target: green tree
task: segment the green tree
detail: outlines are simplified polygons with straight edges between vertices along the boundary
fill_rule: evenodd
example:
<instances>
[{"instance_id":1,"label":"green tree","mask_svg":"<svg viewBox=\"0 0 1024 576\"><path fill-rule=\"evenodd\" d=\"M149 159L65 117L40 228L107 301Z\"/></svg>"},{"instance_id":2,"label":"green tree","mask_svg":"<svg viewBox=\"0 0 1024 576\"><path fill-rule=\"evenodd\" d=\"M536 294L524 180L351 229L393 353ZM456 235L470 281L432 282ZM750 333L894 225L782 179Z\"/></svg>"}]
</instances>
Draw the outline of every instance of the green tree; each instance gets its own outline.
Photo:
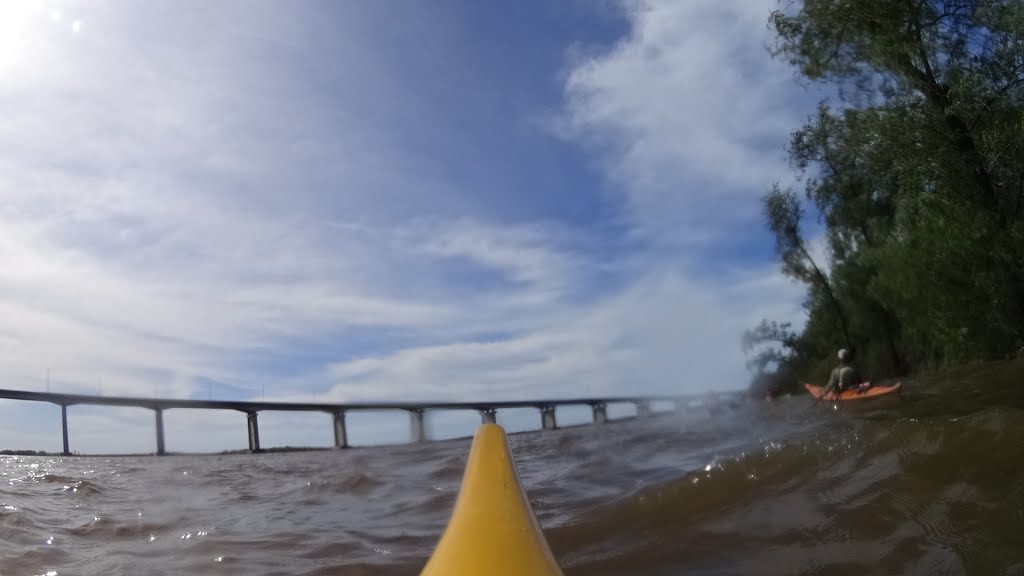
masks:
<instances>
[{"instance_id":1,"label":"green tree","mask_svg":"<svg viewBox=\"0 0 1024 576\"><path fill-rule=\"evenodd\" d=\"M774 365L789 373L822 374L831 362L837 339L860 352L859 358L877 373L898 374L920 367L1007 355L1024 345L1024 127L1024 2L1007 0L806 0L773 11L770 22L778 38L771 52L793 64L806 78L839 86L844 104L836 110L823 105L792 138L789 155L804 184L805 200L821 214L830 259L828 272L812 260L800 230L804 204L794 192L773 187L763 199L765 219L774 236L782 271L807 285L807 323L783 348L788 351L771 362L753 361L759 373ZM768 342L771 332L759 327L748 334Z\"/></svg>"},{"instance_id":2,"label":"green tree","mask_svg":"<svg viewBox=\"0 0 1024 576\"><path fill-rule=\"evenodd\" d=\"M763 198L763 210L770 229L775 236L776 252L782 264L782 270L786 275L817 287L827 296L834 310L845 344L849 345L850 341L848 323L843 307L836 296L828 276L814 260L801 233L800 225L803 214L803 209L799 200L792 191L779 189L777 185Z\"/></svg>"}]
</instances>

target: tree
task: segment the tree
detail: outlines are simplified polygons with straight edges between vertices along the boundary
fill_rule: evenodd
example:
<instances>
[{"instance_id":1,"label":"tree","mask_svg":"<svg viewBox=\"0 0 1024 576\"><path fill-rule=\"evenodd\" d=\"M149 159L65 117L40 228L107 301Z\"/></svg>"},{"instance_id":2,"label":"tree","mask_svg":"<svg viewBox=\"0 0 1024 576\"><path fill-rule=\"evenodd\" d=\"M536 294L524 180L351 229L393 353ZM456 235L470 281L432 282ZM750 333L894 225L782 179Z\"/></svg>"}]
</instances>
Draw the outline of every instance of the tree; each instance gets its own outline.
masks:
<instances>
[{"instance_id":1,"label":"tree","mask_svg":"<svg viewBox=\"0 0 1024 576\"><path fill-rule=\"evenodd\" d=\"M979 125L991 122L997 114L992 113L1010 96L1019 100L1024 83L1024 6L1017 0L894 0L880 3L873 0L804 0L800 11L790 16L782 10L774 11L770 20L779 40L774 53L786 58L812 80L854 81L861 92L878 91L890 98L913 93L920 95L935 125L942 133L949 163L972 183L978 201L1005 223L1001 207L1012 201L1015 207L1020 202L1001 191L987 149L977 138Z\"/></svg>"},{"instance_id":2,"label":"tree","mask_svg":"<svg viewBox=\"0 0 1024 576\"><path fill-rule=\"evenodd\" d=\"M800 224L803 214L802 206L792 191L780 189L776 184L763 199L763 210L769 226L775 237L776 252L782 264L782 270L788 276L818 287L826 294L834 308L838 321L838 327L841 331L844 343L849 347L850 341L847 318L842 306L836 297L828 277L810 255L800 230Z\"/></svg>"},{"instance_id":3,"label":"tree","mask_svg":"<svg viewBox=\"0 0 1024 576\"><path fill-rule=\"evenodd\" d=\"M836 109L822 104L806 125L793 134L788 154L804 183L805 198L821 215L831 264L827 272L812 260L800 228L804 205L794 192L773 187L762 199L766 223L775 236L776 250L783 272L807 285L807 323L773 363L755 357L755 366L778 366L775 373L820 373L831 362L837 328L848 346L862 350L861 359L877 372L900 373L920 367L1006 356L1024 345L1024 73L1024 4L1018 0L805 0L773 11L770 22L778 39L771 52L788 61L808 79L840 86L843 104ZM771 334L755 328L753 335Z\"/></svg>"},{"instance_id":4,"label":"tree","mask_svg":"<svg viewBox=\"0 0 1024 576\"><path fill-rule=\"evenodd\" d=\"M776 395L787 389L787 384L781 376L790 374L785 370L796 356L800 336L790 328L792 324L763 320L758 326L743 333L742 346L745 354L757 350L755 356L747 362L747 366L754 374L750 389L757 396ZM790 380L788 388L792 388L794 383Z\"/></svg>"},{"instance_id":5,"label":"tree","mask_svg":"<svg viewBox=\"0 0 1024 576\"><path fill-rule=\"evenodd\" d=\"M791 322L780 323L773 321L763 320L758 326L744 333L742 339L742 347L746 354L757 348L761 348L755 358L748 362L748 369L754 369L762 373L771 363L781 363L791 358L795 352L798 342L798 334L791 330Z\"/></svg>"},{"instance_id":6,"label":"tree","mask_svg":"<svg viewBox=\"0 0 1024 576\"><path fill-rule=\"evenodd\" d=\"M868 0L805 0L795 14L774 10L770 21L779 38L773 53L785 58L811 80L853 82L860 95L877 95L898 106L916 102L930 125L914 132L935 156L942 179L951 185L948 191L966 196L982 216L974 225L985 231L986 241L998 246L995 256L1019 302L1024 302L1024 236L1020 231L1021 204L1024 199L1024 117L1024 4L1017 0L895 0L887 2ZM1024 307L1017 307L1016 315L1024 315Z\"/></svg>"}]
</instances>

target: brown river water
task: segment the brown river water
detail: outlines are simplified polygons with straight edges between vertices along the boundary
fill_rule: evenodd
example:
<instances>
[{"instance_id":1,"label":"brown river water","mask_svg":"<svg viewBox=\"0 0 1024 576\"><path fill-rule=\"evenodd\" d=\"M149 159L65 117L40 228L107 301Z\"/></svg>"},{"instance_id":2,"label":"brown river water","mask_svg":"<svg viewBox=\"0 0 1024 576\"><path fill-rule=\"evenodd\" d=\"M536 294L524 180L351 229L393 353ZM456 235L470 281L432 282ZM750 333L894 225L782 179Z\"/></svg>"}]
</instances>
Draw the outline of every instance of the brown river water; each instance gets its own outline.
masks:
<instances>
[{"instance_id":1,"label":"brown river water","mask_svg":"<svg viewBox=\"0 0 1024 576\"><path fill-rule=\"evenodd\" d=\"M568 575L932 575L941 574L1024 575L1024 396L1021 378L991 369L935 383L909 381L901 399L858 406L813 405L806 396L691 409L647 419L510 436L524 486L554 551ZM365 575L418 574L444 528L459 486L470 440L457 440L425 444L311 452L151 457L0 457L0 575L126 574Z\"/></svg>"}]
</instances>

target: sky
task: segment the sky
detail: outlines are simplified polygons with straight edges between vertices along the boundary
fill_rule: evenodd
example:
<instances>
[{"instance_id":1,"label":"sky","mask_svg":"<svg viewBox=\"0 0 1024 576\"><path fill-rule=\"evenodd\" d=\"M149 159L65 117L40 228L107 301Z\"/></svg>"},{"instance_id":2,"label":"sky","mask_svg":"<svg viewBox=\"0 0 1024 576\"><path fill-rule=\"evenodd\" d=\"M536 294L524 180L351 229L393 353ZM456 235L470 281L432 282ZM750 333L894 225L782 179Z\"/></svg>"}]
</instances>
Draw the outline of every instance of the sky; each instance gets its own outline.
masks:
<instances>
[{"instance_id":1,"label":"sky","mask_svg":"<svg viewBox=\"0 0 1024 576\"><path fill-rule=\"evenodd\" d=\"M740 335L765 317L802 323L802 288L780 275L757 199L775 182L794 183L784 146L823 96L799 83L791 69L767 55L768 17L775 0L580 0L485 3L462 0L362 2L23 0L0 4L0 307L0 387L90 394L287 401L488 400L631 394L684 394L743 388L748 381ZM153 414L145 410L75 407L69 409L72 449L87 452L153 451ZM240 413L170 411L165 415L168 449L204 451L246 447L244 418ZM60 449L59 407L0 400L0 448ZM331 444L328 416L267 413L260 416L262 445ZM408 439L406 415L352 414L350 434L364 444ZM433 415L431 425L440 436L472 434L478 415ZM540 425L537 413L498 416L513 427Z\"/></svg>"}]
</instances>

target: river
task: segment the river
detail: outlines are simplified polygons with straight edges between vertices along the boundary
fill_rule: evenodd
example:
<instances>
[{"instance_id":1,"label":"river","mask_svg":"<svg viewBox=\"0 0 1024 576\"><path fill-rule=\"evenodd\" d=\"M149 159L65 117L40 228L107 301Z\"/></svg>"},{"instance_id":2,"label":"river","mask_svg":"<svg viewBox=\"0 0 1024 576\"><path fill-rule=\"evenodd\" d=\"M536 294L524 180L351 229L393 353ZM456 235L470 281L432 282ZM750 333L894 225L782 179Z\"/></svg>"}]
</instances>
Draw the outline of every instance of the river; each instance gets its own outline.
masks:
<instances>
[{"instance_id":1,"label":"river","mask_svg":"<svg viewBox=\"0 0 1024 576\"><path fill-rule=\"evenodd\" d=\"M942 382L908 381L899 402L877 402L859 407L812 404L806 396L728 406L695 408L646 420L512 435L510 442L535 511L567 575L808 575L935 574L1024 575L1024 397L1019 370L999 366L943 376ZM180 574L310 575L417 575L443 530L460 483L469 444L468 439L425 444L314 452L154 457L0 457L0 572L5 575Z\"/></svg>"}]
</instances>

